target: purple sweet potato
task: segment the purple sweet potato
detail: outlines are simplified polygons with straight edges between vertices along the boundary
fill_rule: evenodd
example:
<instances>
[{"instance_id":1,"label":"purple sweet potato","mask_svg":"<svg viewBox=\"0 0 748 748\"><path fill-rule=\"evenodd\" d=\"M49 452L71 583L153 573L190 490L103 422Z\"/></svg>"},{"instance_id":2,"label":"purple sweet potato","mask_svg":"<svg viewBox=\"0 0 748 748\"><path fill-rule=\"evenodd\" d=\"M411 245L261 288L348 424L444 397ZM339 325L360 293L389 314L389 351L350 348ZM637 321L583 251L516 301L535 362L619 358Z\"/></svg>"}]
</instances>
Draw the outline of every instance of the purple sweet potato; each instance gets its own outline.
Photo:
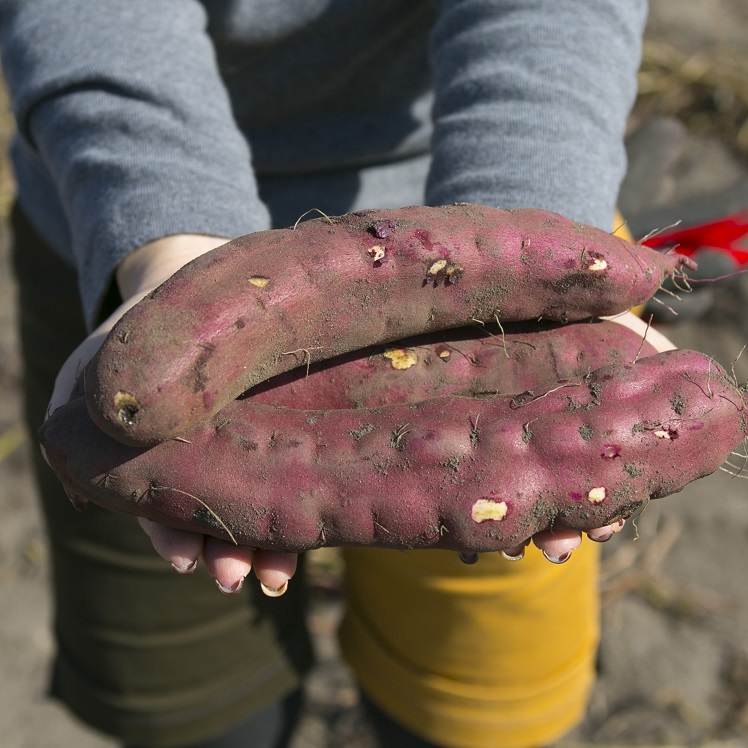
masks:
<instances>
[{"instance_id":1,"label":"purple sweet potato","mask_svg":"<svg viewBox=\"0 0 748 748\"><path fill-rule=\"evenodd\" d=\"M745 436L747 427L742 392L716 363L701 353L674 351L641 359L635 363L603 367L579 379L561 382L515 396L497 396L484 399L446 397L367 410L297 410L256 404L252 399L234 401L210 421L197 426L185 437L148 448L135 448L104 437L88 415L82 398L56 411L41 430L41 439L51 465L75 502L89 500L113 510L147 517L174 527L204 532L253 547L297 551L328 545L439 548L478 552L515 547L536 532L552 526L588 530L632 514L649 500L677 492L689 482L715 471Z\"/></svg>"},{"instance_id":2,"label":"purple sweet potato","mask_svg":"<svg viewBox=\"0 0 748 748\"><path fill-rule=\"evenodd\" d=\"M259 385L245 393L255 402L300 409L374 408L397 403L414 403L425 399L447 395L480 396L517 393L551 381L580 377L604 365L626 363L656 353L655 349L637 334L617 323L598 320L568 325L510 323L502 329L495 325L450 330L409 338L387 346L374 346L326 361L298 367Z\"/></svg>"},{"instance_id":3,"label":"purple sweet potato","mask_svg":"<svg viewBox=\"0 0 748 748\"><path fill-rule=\"evenodd\" d=\"M293 229L262 232L237 239L193 261L122 318L87 371L86 397L92 417L105 432L126 443L144 445L172 438L208 418L247 389L299 364L299 358L322 361L371 345L476 322L547 319L565 322L622 312L650 298L665 280L692 262L676 254L660 253L541 210L504 211L477 205L461 204L442 208L413 207L390 211L370 211L308 221Z\"/></svg>"}]
</instances>

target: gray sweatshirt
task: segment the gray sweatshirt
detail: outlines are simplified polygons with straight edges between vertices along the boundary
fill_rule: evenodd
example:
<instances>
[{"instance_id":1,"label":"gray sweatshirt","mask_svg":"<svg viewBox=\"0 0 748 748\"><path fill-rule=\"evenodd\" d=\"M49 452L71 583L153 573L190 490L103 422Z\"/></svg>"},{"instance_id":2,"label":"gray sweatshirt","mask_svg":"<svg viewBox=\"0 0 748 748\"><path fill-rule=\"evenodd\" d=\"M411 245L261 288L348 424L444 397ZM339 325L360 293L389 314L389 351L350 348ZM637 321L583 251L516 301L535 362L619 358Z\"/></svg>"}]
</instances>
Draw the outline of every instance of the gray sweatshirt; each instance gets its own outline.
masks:
<instances>
[{"instance_id":1,"label":"gray sweatshirt","mask_svg":"<svg viewBox=\"0 0 748 748\"><path fill-rule=\"evenodd\" d=\"M506 208L530 206L555 210L571 218L609 229L624 167L623 132L634 93L647 0L0 0L0 51L19 132L11 149L21 207L50 246L77 267L86 320L92 326L118 261L147 241L179 232L231 236L264 229L288 217L279 206L283 195L297 197L292 210L359 207L363 195L382 207L398 200L399 190L367 190L367 181L395 185L421 172L425 181L416 201L435 205L467 200Z\"/></svg>"}]
</instances>

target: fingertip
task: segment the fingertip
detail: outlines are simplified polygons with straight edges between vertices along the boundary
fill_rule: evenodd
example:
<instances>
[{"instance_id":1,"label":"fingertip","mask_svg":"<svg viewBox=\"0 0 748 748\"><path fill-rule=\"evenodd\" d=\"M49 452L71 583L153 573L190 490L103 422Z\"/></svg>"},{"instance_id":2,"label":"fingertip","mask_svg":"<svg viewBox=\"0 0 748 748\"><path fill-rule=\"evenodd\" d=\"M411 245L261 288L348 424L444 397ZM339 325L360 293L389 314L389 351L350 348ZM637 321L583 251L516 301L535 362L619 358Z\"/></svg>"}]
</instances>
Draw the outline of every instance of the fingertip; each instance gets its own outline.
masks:
<instances>
[{"instance_id":1,"label":"fingertip","mask_svg":"<svg viewBox=\"0 0 748 748\"><path fill-rule=\"evenodd\" d=\"M264 550L259 549L255 551L255 573L259 575L263 574L276 572L284 576L284 578L292 578L296 571L298 562L298 554Z\"/></svg>"},{"instance_id":2,"label":"fingertip","mask_svg":"<svg viewBox=\"0 0 748 748\"><path fill-rule=\"evenodd\" d=\"M587 532L589 539L595 542L602 543L606 542L623 529L625 525L625 519L621 519L604 527L594 529Z\"/></svg>"},{"instance_id":3,"label":"fingertip","mask_svg":"<svg viewBox=\"0 0 748 748\"><path fill-rule=\"evenodd\" d=\"M573 530L548 530L536 534L533 538L533 542L541 551L547 560L555 564L560 564L566 562L574 551L581 545L582 539L581 532Z\"/></svg>"},{"instance_id":4,"label":"fingertip","mask_svg":"<svg viewBox=\"0 0 748 748\"><path fill-rule=\"evenodd\" d=\"M184 559L176 559L171 561L172 568L180 575L190 575L196 570L198 563L198 559L196 558L191 560L186 558Z\"/></svg>"},{"instance_id":5,"label":"fingertip","mask_svg":"<svg viewBox=\"0 0 748 748\"><path fill-rule=\"evenodd\" d=\"M201 534L170 528L145 518L138 517L137 520L141 528L147 534L156 553L162 558L170 563L178 573L188 574L195 570L197 560L203 551L204 538Z\"/></svg>"},{"instance_id":6,"label":"fingertip","mask_svg":"<svg viewBox=\"0 0 748 748\"><path fill-rule=\"evenodd\" d=\"M500 555L506 560L512 562L521 560L525 557L526 546L522 545L514 548L506 549L500 551Z\"/></svg>"},{"instance_id":7,"label":"fingertip","mask_svg":"<svg viewBox=\"0 0 748 748\"><path fill-rule=\"evenodd\" d=\"M278 597L286 592L290 580L296 572L298 560L298 554L263 550L259 550L255 552L254 572L260 583L263 593L271 597Z\"/></svg>"},{"instance_id":8,"label":"fingertip","mask_svg":"<svg viewBox=\"0 0 748 748\"><path fill-rule=\"evenodd\" d=\"M227 583L223 583L220 579L216 578L215 581L218 588L221 593L228 596L239 594L243 587L245 577L241 577L231 582Z\"/></svg>"},{"instance_id":9,"label":"fingertip","mask_svg":"<svg viewBox=\"0 0 748 748\"><path fill-rule=\"evenodd\" d=\"M558 554L553 554L546 550L543 550L542 553L546 560L555 565L560 565L568 561L571 556L573 551L571 550L564 551Z\"/></svg>"},{"instance_id":10,"label":"fingertip","mask_svg":"<svg viewBox=\"0 0 748 748\"><path fill-rule=\"evenodd\" d=\"M251 570L254 562L253 549L247 547L234 545L228 542L211 537L206 537L203 555L206 567L210 575L214 578L219 589L223 594L230 595L238 594L242 589L244 580Z\"/></svg>"}]
</instances>

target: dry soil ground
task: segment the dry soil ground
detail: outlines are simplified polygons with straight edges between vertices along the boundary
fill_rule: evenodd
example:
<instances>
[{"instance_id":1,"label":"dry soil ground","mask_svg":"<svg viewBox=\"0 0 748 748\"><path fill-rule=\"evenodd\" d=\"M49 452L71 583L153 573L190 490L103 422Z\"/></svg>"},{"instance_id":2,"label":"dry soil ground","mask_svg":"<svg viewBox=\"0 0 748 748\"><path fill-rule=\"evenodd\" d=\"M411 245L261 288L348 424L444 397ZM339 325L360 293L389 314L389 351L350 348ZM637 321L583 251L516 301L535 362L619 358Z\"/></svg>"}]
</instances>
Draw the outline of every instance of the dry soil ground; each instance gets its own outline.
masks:
<instances>
[{"instance_id":1,"label":"dry soil ground","mask_svg":"<svg viewBox=\"0 0 748 748\"><path fill-rule=\"evenodd\" d=\"M567 742L610 748L623 745L741 747L748 744L748 483L721 472L648 509L638 522L638 537L631 531L607 545L601 592L604 603L604 632L600 655L600 676L587 719ZM748 207L748 4L743 0L653 0L641 81L642 97L632 120L631 165L621 200L632 226L641 233L674 221ZM22 430L17 389L19 374L13 311L14 289L7 262L7 231L4 219L0 225L0 515L0 748L105 748L113 743L72 720L43 694L51 646L46 545L28 473L31 438ZM320 663L308 687L309 709L294 748L368 745L367 734L357 714L355 689L336 655L334 632L340 606L334 556L326 555L316 563L317 599L310 621L318 643ZM670 318L664 326L677 343L704 351L729 367L748 339L748 280L721 284L717 293L701 297L710 310L696 322ZM11 187L5 167L0 173L0 212L6 217ZM748 380L748 354L735 365L739 380ZM6 115L0 125L6 138L9 128ZM680 120L660 118L675 113Z\"/></svg>"}]
</instances>

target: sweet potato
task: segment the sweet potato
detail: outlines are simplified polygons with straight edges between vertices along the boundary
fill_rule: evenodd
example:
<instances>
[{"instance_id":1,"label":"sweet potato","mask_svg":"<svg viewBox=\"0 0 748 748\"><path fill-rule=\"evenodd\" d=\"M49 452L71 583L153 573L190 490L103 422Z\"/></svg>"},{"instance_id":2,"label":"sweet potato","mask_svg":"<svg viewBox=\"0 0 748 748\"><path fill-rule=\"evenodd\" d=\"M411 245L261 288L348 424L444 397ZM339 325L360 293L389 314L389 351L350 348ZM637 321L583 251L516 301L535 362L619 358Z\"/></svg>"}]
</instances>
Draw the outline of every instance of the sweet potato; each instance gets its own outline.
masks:
<instances>
[{"instance_id":1,"label":"sweet potato","mask_svg":"<svg viewBox=\"0 0 748 748\"><path fill-rule=\"evenodd\" d=\"M388 346L374 346L326 361L298 367L259 385L245 393L255 402L300 409L374 408L397 403L415 403L425 399L448 395L479 397L500 394L515 394L548 382L579 377L605 365L630 362L657 352L637 334L614 322L597 320L570 325L513 323L501 328L491 325L438 332L402 340Z\"/></svg>"},{"instance_id":2,"label":"sweet potato","mask_svg":"<svg viewBox=\"0 0 748 748\"><path fill-rule=\"evenodd\" d=\"M145 445L174 437L209 417L248 388L299 364L299 354L310 360L328 359L370 345L475 322L546 319L568 321L619 313L651 297L664 280L692 262L676 254L663 254L540 210L502 211L482 206L463 204L442 208L414 207L391 211L365 211L340 217L310 220L293 229L262 232L237 239L193 261L122 318L87 371L86 396L92 417L104 431L128 444Z\"/></svg>"},{"instance_id":3,"label":"sweet potato","mask_svg":"<svg viewBox=\"0 0 748 748\"><path fill-rule=\"evenodd\" d=\"M302 411L235 400L209 422L194 428L187 437L143 449L105 438L90 419L82 398L56 411L41 430L41 439L50 463L75 502L91 501L114 510L147 517L174 527L200 531L254 547L296 551L327 545L441 548L479 552L513 547L548 526L591 529L632 513L649 500L679 491L689 482L715 471L746 434L743 394L715 362L699 352L675 351L641 359L637 363L603 367L584 377L518 395L482 399L447 397L368 410Z\"/></svg>"}]
</instances>

